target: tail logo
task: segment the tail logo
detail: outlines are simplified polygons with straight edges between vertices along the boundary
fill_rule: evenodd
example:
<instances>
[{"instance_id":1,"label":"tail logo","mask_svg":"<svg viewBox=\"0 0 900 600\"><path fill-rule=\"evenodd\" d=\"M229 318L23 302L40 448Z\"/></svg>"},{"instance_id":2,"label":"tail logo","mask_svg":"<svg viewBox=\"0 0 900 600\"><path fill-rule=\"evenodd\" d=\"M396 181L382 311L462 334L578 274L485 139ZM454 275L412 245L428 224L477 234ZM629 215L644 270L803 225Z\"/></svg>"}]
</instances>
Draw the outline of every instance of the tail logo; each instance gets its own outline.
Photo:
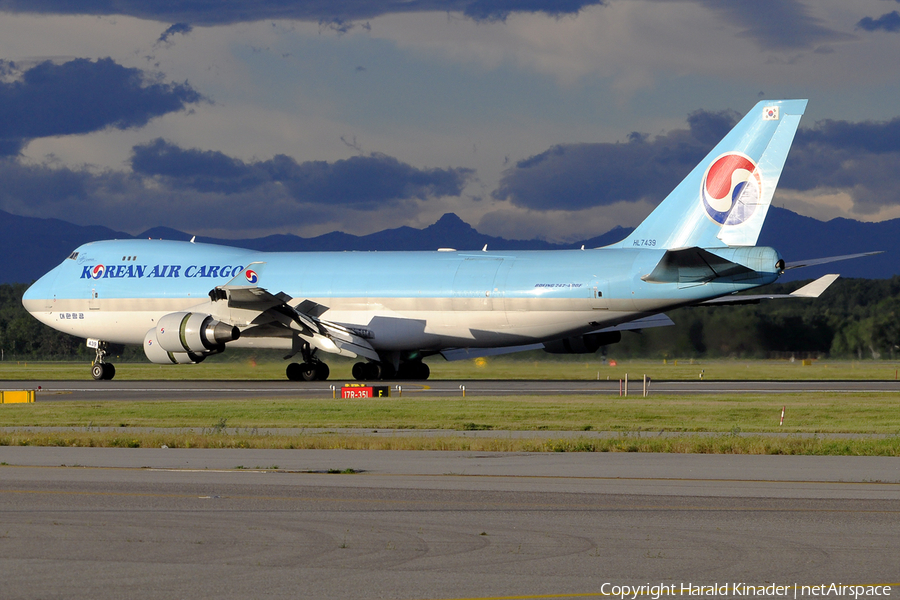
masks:
<instances>
[{"instance_id":1,"label":"tail logo","mask_svg":"<svg viewBox=\"0 0 900 600\"><path fill-rule=\"evenodd\" d=\"M248 282L255 285L258 281L258 276L256 272L250 269L245 271L245 276Z\"/></svg>"},{"instance_id":2,"label":"tail logo","mask_svg":"<svg viewBox=\"0 0 900 600\"><path fill-rule=\"evenodd\" d=\"M712 162L703 178L701 188L701 200L708 216L719 225L739 225L751 217L760 199L761 193L761 179L755 162L743 154L732 152L723 155Z\"/></svg>"}]
</instances>

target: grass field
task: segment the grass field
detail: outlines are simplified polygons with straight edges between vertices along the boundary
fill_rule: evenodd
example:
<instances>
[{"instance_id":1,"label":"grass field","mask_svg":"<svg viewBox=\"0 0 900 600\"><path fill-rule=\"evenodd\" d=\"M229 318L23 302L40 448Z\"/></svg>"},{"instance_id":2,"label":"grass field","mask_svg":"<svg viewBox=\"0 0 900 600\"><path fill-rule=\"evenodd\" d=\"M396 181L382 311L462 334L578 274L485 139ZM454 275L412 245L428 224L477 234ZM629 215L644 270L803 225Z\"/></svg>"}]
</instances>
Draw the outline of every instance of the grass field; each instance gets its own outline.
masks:
<instances>
[{"instance_id":1,"label":"grass field","mask_svg":"<svg viewBox=\"0 0 900 600\"><path fill-rule=\"evenodd\" d=\"M0 445L51 445L76 446L306 448L550 451L622 451L877 455L900 456L900 412L893 394L793 394L714 397L659 396L643 398L549 396L545 397L397 397L386 399L263 399L240 401L62 402L0 406L0 426L11 428L38 427L70 427L70 431L32 433L13 430L0 435ZM491 437L474 439L464 434L470 430L559 431L609 431L618 433L610 439L536 437L515 439L501 433ZM339 428L384 429L437 429L457 431L440 437L421 436L385 437L344 434ZM334 428L327 433L301 435L257 434L256 428ZM150 433L127 430L134 427L196 429L191 433ZM887 435L884 439L834 439L834 434L873 434ZM91 430L100 427L118 427L120 431L99 433ZM800 433L831 434L827 437L801 438ZM673 438L649 435L663 431L680 434ZM782 406L786 408L785 426L778 426ZM777 431L788 436L766 437L757 434ZM710 437L699 432L720 432Z\"/></svg>"},{"instance_id":2,"label":"grass field","mask_svg":"<svg viewBox=\"0 0 900 600\"><path fill-rule=\"evenodd\" d=\"M225 425L236 428L325 428L481 430L550 431L683 432L876 433L900 435L900 408L893 394L860 393L846 394L801 394L710 396L658 396L621 398L617 396L439 397L410 394L381 399L336 399L323 392L322 398L202 401L94 402L37 402L33 404L4 405L0 411L0 427L106 427L209 428ZM781 408L785 406L785 425L779 426Z\"/></svg>"},{"instance_id":3,"label":"grass field","mask_svg":"<svg viewBox=\"0 0 900 600\"><path fill-rule=\"evenodd\" d=\"M628 374L633 380L646 373L656 380L681 380L698 379L701 373L708 380L895 380L900 372L900 361L847 361L815 360L806 366L803 361L733 359L711 360L619 360L614 367L592 356L590 360L571 357L555 358L540 353L519 357L497 357L451 362L435 357L428 360L433 378L457 380L486 379L586 380L606 379L617 380ZM156 365L146 362L117 362L117 380L284 380L287 361L274 359L236 360L224 356L211 358L198 365ZM90 380L89 363L6 361L0 363L0 380ZM332 380L350 380L353 360L328 357Z\"/></svg>"},{"instance_id":4,"label":"grass field","mask_svg":"<svg viewBox=\"0 0 900 600\"><path fill-rule=\"evenodd\" d=\"M114 433L99 433L84 431L74 431L66 433L40 434L22 433L0 434L0 446L32 446L138 448L320 449L462 451L491 452L661 452L666 453L849 456L900 456L900 438L894 437L884 439L812 438L791 437L779 438L725 434L714 436L642 437L632 434L603 439L583 437L542 439L536 438L441 436L435 437L395 436L381 437L339 434L323 435L269 435L263 436L241 433L231 435L202 433Z\"/></svg>"},{"instance_id":5,"label":"grass field","mask_svg":"<svg viewBox=\"0 0 900 600\"><path fill-rule=\"evenodd\" d=\"M0 427L65 427L71 430L59 433L0 432L0 445L175 447L318 448L543 451L621 451L876 455L900 456L900 400L892 394L874 393L662 396L620 398L616 396L440 397L404 394L403 398L336 400L323 391L323 398L283 399L258 398L241 401L58 402L0 406ZM898 363L882 361L817 361L805 366L802 362L734 360L702 361L621 361L615 366L595 361L498 359L484 361L430 362L434 379L563 379L578 380L634 378L646 373L658 381L696 379L702 371L706 380L777 379L895 379ZM116 379L283 380L284 361L231 361L172 367L140 363L119 363ZM86 363L12 363L0 363L0 380L89 379ZM465 437L468 430L529 431L609 431L618 434L609 439L554 438ZM342 434L340 428L385 429L439 429L452 431L441 437L388 437ZM294 436L253 433L256 428L334 428L332 433ZM330 361L334 381L348 380L352 361ZM197 429L195 433L146 433L127 431L134 427ZM838 434L874 434L889 436L885 439L830 439ZM829 439L800 437L789 434L829 434ZM98 433L90 428L119 427L120 432ZM647 436L660 431L679 433L677 437ZM757 434L773 432L789 435L768 438ZM785 425L778 426L782 405L785 409ZM224 434L226 428L239 433Z\"/></svg>"}]
</instances>

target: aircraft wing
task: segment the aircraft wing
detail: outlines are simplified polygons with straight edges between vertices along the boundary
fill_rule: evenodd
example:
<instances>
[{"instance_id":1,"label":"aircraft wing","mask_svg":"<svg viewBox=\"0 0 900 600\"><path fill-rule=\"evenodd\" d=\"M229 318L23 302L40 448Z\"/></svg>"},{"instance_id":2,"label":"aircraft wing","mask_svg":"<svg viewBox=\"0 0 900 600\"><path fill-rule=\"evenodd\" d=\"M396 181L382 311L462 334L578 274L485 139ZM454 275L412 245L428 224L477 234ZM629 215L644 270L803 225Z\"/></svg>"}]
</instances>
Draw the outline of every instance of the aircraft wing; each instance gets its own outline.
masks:
<instances>
[{"instance_id":1,"label":"aircraft wing","mask_svg":"<svg viewBox=\"0 0 900 600\"><path fill-rule=\"evenodd\" d=\"M291 304L292 297L282 292L274 294L256 285L245 285L245 281L256 281L265 263L252 263L226 285L214 288L209 294L212 304L225 300L228 311L215 311L219 317L239 325L251 325L277 322L294 331L313 347L323 351L353 358L360 356L378 361L379 355L365 338L346 327L320 318L329 308L306 299L295 306ZM234 310L243 317L239 319L224 317L223 312L231 314ZM253 273L253 277L244 276L248 271Z\"/></svg>"},{"instance_id":2,"label":"aircraft wing","mask_svg":"<svg viewBox=\"0 0 900 600\"><path fill-rule=\"evenodd\" d=\"M705 305L744 304L758 303L760 300L769 299L800 298L817 298L840 276L836 274L829 274L821 277L789 294L734 295L721 297L705 301L697 304L701 306Z\"/></svg>"},{"instance_id":3,"label":"aircraft wing","mask_svg":"<svg viewBox=\"0 0 900 600\"><path fill-rule=\"evenodd\" d=\"M526 345L491 348L455 348L441 351L440 353L447 361L453 361L478 358L479 357L500 355L532 350L538 350L546 348L543 343L535 343ZM660 313L617 325L596 330L589 333L604 333L616 331L632 331L655 327L670 326L675 324L667 315Z\"/></svg>"}]
</instances>

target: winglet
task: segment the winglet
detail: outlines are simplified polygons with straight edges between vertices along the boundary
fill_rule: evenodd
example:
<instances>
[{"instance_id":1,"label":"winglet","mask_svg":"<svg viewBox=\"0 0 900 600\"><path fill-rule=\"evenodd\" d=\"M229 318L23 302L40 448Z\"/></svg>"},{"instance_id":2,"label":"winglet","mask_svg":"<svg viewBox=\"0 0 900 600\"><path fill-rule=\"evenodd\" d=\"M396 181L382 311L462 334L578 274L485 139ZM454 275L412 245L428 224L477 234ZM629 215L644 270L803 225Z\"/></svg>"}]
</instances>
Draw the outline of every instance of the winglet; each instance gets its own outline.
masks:
<instances>
[{"instance_id":1,"label":"winglet","mask_svg":"<svg viewBox=\"0 0 900 600\"><path fill-rule=\"evenodd\" d=\"M827 274L791 293L790 296L794 297L813 298L819 297L839 276L838 274Z\"/></svg>"},{"instance_id":2,"label":"winglet","mask_svg":"<svg viewBox=\"0 0 900 600\"><path fill-rule=\"evenodd\" d=\"M267 263L258 261L249 264L239 273L226 284L220 287L228 288L233 287L260 287L260 278Z\"/></svg>"}]
</instances>

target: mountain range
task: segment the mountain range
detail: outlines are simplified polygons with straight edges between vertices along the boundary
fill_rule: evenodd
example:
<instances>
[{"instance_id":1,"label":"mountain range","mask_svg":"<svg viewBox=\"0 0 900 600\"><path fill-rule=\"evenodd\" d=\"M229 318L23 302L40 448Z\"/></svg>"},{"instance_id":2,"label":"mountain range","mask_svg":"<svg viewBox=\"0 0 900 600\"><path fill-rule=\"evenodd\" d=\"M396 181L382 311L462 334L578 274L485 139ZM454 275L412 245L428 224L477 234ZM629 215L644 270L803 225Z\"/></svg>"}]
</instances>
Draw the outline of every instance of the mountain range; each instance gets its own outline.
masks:
<instances>
[{"instance_id":1,"label":"mountain range","mask_svg":"<svg viewBox=\"0 0 900 600\"><path fill-rule=\"evenodd\" d=\"M900 237L900 219L871 223L839 218L825 222L802 216L782 208L771 207L757 245L775 247L788 261L883 250L883 254L832 264L788 271L781 281L805 279L836 272L845 277L870 278L888 278L899 274L897 248ZM197 242L235 246L263 251L354 251L435 250L441 246L461 250L481 250L486 244L489 250L537 250L594 248L618 242L628 235L633 229L617 227L599 236L573 243L558 244L540 240L509 240L480 233L453 213L446 213L433 225L420 229L405 226L361 236L335 232L311 238L304 238L292 235L278 235L249 239L220 239L197 236ZM17 216L0 210L0 250L6 258L7 266L0 275L0 283L29 283L53 268L82 243L106 239L157 238L186 241L192 238L191 234L160 226L134 235L99 226L80 226L61 220Z\"/></svg>"}]
</instances>

